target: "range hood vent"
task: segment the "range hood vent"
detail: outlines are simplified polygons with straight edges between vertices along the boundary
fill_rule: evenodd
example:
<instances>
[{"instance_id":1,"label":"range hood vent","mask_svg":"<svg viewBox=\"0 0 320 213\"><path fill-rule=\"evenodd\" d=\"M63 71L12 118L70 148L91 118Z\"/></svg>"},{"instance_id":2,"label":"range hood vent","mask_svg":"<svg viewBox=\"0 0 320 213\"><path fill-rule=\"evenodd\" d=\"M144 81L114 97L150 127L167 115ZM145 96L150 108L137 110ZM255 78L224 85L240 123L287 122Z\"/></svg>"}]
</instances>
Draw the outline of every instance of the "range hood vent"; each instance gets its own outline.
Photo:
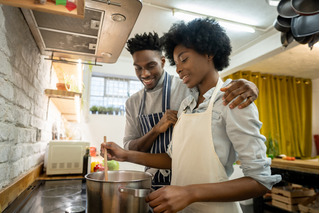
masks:
<instances>
[{"instance_id":1,"label":"range hood vent","mask_svg":"<svg viewBox=\"0 0 320 213\"><path fill-rule=\"evenodd\" d=\"M115 63L122 51L141 10L142 6L141 1L135 0L119 0L115 2L99 0L86 0L85 14L83 19L64 16L25 9L22 9L24 15L41 52L41 54L50 56L53 58L60 58L64 60L69 59L81 59L87 62L92 62Z\"/></svg>"}]
</instances>

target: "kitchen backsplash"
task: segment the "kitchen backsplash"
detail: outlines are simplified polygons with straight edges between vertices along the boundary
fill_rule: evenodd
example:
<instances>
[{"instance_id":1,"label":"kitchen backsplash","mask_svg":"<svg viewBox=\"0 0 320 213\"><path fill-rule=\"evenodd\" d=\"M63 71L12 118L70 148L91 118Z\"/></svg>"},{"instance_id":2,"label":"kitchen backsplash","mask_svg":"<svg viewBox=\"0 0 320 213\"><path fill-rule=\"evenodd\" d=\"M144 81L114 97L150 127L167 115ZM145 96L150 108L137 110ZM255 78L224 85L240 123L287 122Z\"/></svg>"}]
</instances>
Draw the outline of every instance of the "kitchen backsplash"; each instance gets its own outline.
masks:
<instances>
[{"instance_id":1,"label":"kitchen backsplash","mask_svg":"<svg viewBox=\"0 0 320 213\"><path fill-rule=\"evenodd\" d=\"M52 136L52 124L55 122L60 122L61 117L59 112L52 103L48 105L48 97L44 95L44 89L52 87L51 82L56 77L54 73L50 72L51 62L40 55L39 51L26 22L19 8L0 5L0 190L7 186L39 164L43 161L45 149L48 142ZM47 109L50 113L47 116Z\"/></svg>"}]
</instances>

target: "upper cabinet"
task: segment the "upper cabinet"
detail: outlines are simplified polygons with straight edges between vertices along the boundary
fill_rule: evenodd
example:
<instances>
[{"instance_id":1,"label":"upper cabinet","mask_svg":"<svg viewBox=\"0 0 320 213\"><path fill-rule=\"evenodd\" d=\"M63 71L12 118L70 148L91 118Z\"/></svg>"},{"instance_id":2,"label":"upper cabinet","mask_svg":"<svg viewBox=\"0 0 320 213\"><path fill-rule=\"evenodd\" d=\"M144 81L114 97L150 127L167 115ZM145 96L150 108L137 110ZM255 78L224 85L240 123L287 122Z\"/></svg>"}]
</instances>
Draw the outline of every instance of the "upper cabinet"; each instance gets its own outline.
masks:
<instances>
[{"instance_id":1,"label":"upper cabinet","mask_svg":"<svg viewBox=\"0 0 320 213\"><path fill-rule=\"evenodd\" d=\"M35 5L34 0L0 0L0 4L8 5L11 6L18 7L35 10L50 13L67 16L81 18L85 17L84 16L84 0L77 0L76 2L77 8L71 11L70 11L63 5L55 5L52 1L48 1L44 4L36 4Z\"/></svg>"}]
</instances>

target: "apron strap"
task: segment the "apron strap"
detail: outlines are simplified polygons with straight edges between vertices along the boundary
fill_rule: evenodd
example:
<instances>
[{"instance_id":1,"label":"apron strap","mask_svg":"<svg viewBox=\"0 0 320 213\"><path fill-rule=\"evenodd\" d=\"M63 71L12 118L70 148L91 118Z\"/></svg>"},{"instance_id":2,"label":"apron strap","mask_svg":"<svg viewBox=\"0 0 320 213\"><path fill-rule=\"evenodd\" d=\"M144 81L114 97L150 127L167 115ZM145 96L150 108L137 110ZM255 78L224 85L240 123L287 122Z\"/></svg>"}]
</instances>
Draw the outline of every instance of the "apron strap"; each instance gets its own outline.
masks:
<instances>
[{"instance_id":1,"label":"apron strap","mask_svg":"<svg viewBox=\"0 0 320 213\"><path fill-rule=\"evenodd\" d=\"M214 90L211 96L211 97L207 110L212 110L212 107L215 100L217 94L220 90L221 86L222 88L223 82L220 77L219 77L218 81Z\"/></svg>"},{"instance_id":2,"label":"apron strap","mask_svg":"<svg viewBox=\"0 0 320 213\"><path fill-rule=\"evenodd\" d=\"M144 89L143 97L142 97L139 109L139 114L137 115L142 115L142 114L144 110L144 105L146 97L146 89Z\"/></svg>"},{"instance_id":3,"label":"apron strap","mask_svg":"<svg viewBox=\"0 0 320 213\"><path fill-rule=\"evenodd\" d=\"M171 86L171 77L166 73L165 72L164 85L162 96L162 112L164 112L168 109L170 109L170 102Z\"/></svg>"}]
</instances>

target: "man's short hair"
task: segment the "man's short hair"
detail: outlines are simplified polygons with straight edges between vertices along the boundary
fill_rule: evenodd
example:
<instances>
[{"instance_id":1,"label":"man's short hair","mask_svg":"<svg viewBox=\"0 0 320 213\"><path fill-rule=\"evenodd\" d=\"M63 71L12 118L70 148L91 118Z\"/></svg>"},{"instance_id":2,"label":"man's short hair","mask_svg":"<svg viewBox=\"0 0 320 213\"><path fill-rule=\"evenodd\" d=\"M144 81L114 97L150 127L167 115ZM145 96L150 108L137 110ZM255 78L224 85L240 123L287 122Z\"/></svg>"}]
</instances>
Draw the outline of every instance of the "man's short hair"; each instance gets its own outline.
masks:
<instances>
[{"instance_id":1,"label":"man's short hair","mask_svg":"<svg viewBox=\"0 0 320 213\"><path fill-rule=\"evenodd\" d=\"M153 32L154 33L148 32L150 33L137 34L132 38L127 41L127 45L126 49L130 52L131 55L137 51L146 50L153 50L158 51L161 55L161 45L159 37L157 33Z\"/></svg>"}]
</instances>

